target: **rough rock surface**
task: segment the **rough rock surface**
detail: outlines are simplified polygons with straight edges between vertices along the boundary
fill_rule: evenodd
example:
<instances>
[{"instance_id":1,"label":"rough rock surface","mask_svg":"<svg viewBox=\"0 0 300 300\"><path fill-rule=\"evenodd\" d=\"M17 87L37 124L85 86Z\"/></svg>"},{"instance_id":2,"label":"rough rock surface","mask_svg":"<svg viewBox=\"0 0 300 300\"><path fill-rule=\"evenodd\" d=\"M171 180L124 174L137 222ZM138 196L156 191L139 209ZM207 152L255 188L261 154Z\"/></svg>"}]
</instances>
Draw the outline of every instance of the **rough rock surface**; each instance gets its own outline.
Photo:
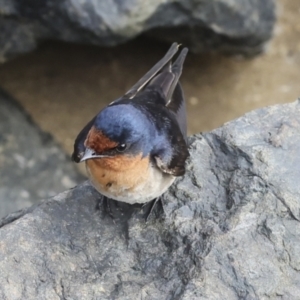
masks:
<instances>
[{"instance_id":1,"label":"rough rock surface","mask_svg":"<svg viewBox=\"0 0 300 300\"><path fill-rule=\"evenodd\" d=\"M275 0L205 0L201 1L191 0L166 0L149 1L139 0L105 1L83 0L46 0L42 1L26 0L0 0L0 61L4 61L11 56L34 49L39 40L56 39L71 42L89 43L107 46L115 45L131 39L143 33L171 42L182 42L194 51L217 51L233 53L252 54L261 51L264 42L270 38L275 20Z\"/></svg>"},{"instance_id":2,"label":"rough rock surface","mask_svg":"<svg viewBox=\"0 0 300 300\"><path fill-rule=\"evenodd\" d=\"M74 186L79 182L83 180L83 176L80 175L62 149L56 144L51 136L43 132L32 122L30 118L18 104L0 89L0 218L11 212L18 210L31 205L39 200L54 196L56 194Z\"/></svg>"},{"instance_id":3,"label":"rough rock surface","mask_svg":"<svg viewBox=\"0 0 300 300\"><path fill-rule=\"evenodd\" d=\"M0 299L180 299L184 300L203 299L299 299L300 291L300 154L300 101L291 104L275 106L254 111L209 133L190 137L191 158L187 165L187 174L176 182L163 198L164 214L161 207L157 206L156 216L146 223L138 218L138 214L128 219L128 228L116 219L115 223L100 210L94 210L100 195L87 183L65 192L41 204L2 220L0 232Z\"/></svg>"}]
</instances>

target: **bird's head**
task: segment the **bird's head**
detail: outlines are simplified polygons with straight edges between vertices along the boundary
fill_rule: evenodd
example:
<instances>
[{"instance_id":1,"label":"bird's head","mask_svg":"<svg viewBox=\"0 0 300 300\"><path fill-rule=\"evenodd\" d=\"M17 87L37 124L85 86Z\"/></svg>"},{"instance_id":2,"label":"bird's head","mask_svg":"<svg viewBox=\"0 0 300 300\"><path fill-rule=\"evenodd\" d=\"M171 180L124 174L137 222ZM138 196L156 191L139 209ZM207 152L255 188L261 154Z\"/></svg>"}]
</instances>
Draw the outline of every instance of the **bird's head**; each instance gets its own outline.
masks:
<instances>
[{"instance_id":1,"label":"bird's head","mask_svg":"<svg viewBox=\"0 0 300 300\"><path fill-rule=\"evenodd\" d=\"M80 162L90 159L116 156L121 154L131 156L141 155L144 156L148 155L151 149L150 140L151 142L151 131L153 131L151 124L142 111L131 105L125 104L108 106L99 113L95 119L93 125L89 131L84 142L85 150Z\"/></svg>"}]
</instances>

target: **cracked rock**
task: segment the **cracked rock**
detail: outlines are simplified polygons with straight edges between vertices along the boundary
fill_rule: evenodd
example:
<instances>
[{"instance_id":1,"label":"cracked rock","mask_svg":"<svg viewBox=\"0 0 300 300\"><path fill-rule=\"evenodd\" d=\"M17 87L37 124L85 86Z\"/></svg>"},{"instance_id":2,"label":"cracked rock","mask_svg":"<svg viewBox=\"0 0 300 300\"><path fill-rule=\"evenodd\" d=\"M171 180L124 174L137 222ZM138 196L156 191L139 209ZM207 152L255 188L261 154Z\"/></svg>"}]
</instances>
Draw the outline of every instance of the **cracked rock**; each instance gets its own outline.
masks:
<instances>
[{"instance_id":1,"label":"cracked rock","mask_svg":"<svg viewBox=\"0 0 300 300\"><path fill-rule=\"evenodd\" d=\"M179 178L162 199L163 208L157 205L155 213L146 224L140 217L138 208L125 224L121 218L112 221L103 211L102 198L87 181L82 184L34 207L9 216L1 221L0 238L0 299L7 299L173 299L189 300L198 299L287 299L300 299L300 262L299 258L300 244L300 134L300 101L289 104L278 105L254 111L209 133L190 137L190 158L187 164L187 173L183 178ZM122 205L123 213L133 208L128 205ZM99 211L95 208L100 200Z\"/></svg>"},{"instance_id":2,"label":"cracked rock","mask_svg":"<svg viewBox=\"0 0 300 300\"><path fill-rule=\"evenodd\" d=\"M275 0L204 0L200 1L192 0L147 1L141 0L104 1L82 0L46 0L42 1L22 0L0 0L0 62L18 54L33 50L39 41L46 40L60 40L69 42L86 43L104 46L113 46L132 39L143 34L171 43L175 41L182 43L194 52L213 51L237 54L252 55L261 51L265 42L271 37L275 19Z\"/></svg>"}]
</instances>

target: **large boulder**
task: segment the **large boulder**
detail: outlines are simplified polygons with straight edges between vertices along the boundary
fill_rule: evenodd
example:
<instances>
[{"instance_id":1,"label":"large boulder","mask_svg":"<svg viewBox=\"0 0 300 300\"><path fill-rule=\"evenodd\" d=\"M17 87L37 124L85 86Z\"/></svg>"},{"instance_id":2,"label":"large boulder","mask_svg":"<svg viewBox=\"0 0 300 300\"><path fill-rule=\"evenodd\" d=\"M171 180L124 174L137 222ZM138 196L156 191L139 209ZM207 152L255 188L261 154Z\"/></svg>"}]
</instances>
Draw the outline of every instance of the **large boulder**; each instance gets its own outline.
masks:
<instances>
[{"instance_id":1,"label":"large boulder","mask_svg":"<svg viewBox=\"0 0 300 300\"><path fill-rule=\"evenodd\" d=\"M48 197L52 197L58 193L74 186L78 183L83 180L83 176L79 174L71 160L54 140L51 135L46 133L39 129L26 112L9 96L0 89L0 218L11 212L21 209Z\"/></svg>"},{"instance_id":2,"label":"large boulder","mask_svg":"<svg viewBox=\"0 0 300 300\"><path fill-rule=\"evenodd\" d=\"M250 299L299 299L300 291L300 154L300 102L274 106L254 111L209 133L196 135L190 138L190 158L188 162L186 175L178 179L162 199L163 208L158 205L155 212L146 224L137 211L126 222L118 217L114 221L104 213L101 197L88 182L82 184L34 207L2 219L0 233L0 299L7 299L167 299ZM131 207L123 205L123 213ZM96 208L98 200L100 210Z\"/></svg>"},{"instance_id":3,"label":"large boulder","mask_svg":"<svg viewBox=\"0 0 300 300\"><path fill-rule=\"evenodd\" d=\"M143 33L170 42L181 42L190 47L193 52L206 51L218 51L230 53L253 54L262 50L263 45L271 36L275 20L275 0L205 0L201 1L193 0L168 0L148 1L140 0L104 1L82 0L46 0L42 1L24 0L2 1L0 3L0 61L4 61L11 56L34 49L39 41L47 39L56 39L71 42L87 43L108 46L119 44L134 38Z\"/></svg>"}]
</instances>

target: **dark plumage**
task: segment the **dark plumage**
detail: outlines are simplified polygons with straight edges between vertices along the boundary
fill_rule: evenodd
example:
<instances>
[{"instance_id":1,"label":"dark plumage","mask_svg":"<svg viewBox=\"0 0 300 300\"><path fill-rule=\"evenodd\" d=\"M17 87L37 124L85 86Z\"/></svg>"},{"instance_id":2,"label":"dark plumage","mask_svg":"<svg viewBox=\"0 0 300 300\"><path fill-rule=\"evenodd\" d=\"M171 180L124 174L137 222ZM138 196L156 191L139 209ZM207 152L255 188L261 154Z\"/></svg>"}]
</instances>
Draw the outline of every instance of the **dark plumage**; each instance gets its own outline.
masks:
<instances>
[{"instance_id":1,"label":"dark plumage","mask_svg":"<svg viewBox=\"0 0 300 300\"><path fill-rule=\"evenodd\" d=\"M73 161L78 162L89 159L95 159L102 160L97 165L89 168L95 170L100 167L111 165L113 157L118 157L119 164L123 156L129 166L129 158L138 162L138 156L145 163L146 157L153 167L159 169L162 173L174 176L182 176L185 171L185 162L188 156L185 102L182 89L179 82L184 60L188 51L185 47L172 65L171 60L178 50L178 45L174 43L165 56L122 97L113 102L105 108L85 126L76 139L74 146ZM170 185L174 179L169 179Z\"/></svg>"}]
</instances>

